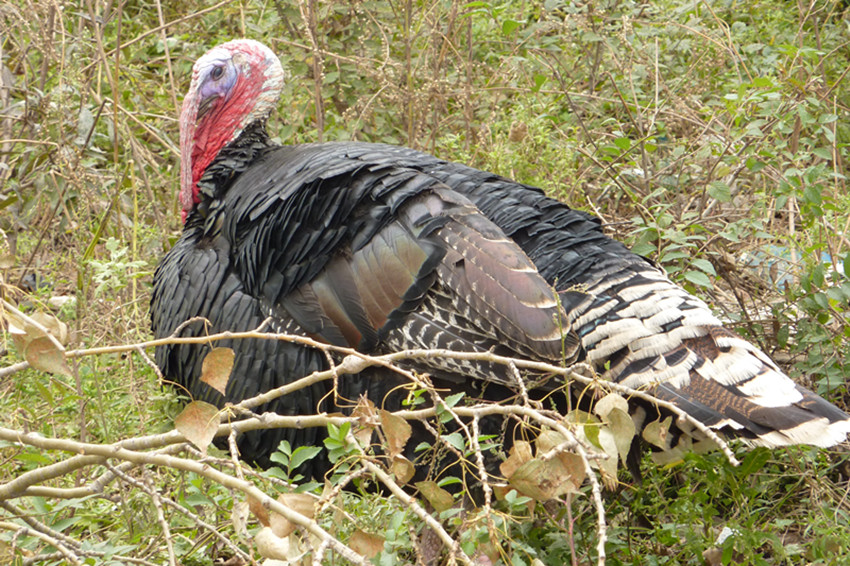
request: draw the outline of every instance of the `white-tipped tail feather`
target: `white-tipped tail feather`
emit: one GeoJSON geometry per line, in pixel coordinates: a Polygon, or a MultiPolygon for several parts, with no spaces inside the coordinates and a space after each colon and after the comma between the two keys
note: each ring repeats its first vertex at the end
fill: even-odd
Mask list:
{"type": "MultiPolygon", "coordinates": [[[[662,272],[649,264],[625,265],[622,272],[583,282],[593,299],[577,306],[568,314],[580,337],[590,362],[608,368],[605,377],[632,388],[652,393],[662,400],[672,403],[703,424],[728,437],[740,437],[750,445],[772,447],[800,444],[828,447],[845,441],[850,431],[850,416],[813,393],[797,385],[776,366],[769,357],[745,340],[725,329],[706,304],[670,282],[662,272]]],[[[667,440],[656,448],[666,452],[665,461],[678,459],[686,450],[699,450],[713,445],[698,430],[679,419],[673,419],[667,440]]],[[[649,418],[643,408],[634,415],[640,426],[649,418]]]]}

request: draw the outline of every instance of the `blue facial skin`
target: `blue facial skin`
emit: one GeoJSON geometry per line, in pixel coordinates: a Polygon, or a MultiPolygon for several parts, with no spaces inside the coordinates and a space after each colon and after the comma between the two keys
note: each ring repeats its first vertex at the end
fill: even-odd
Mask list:
{"type": "Polygon", "coordinates": [[[227,100],[237,79],[237,70],[231,59],[219,61],[213,64],[205,75],[198,90],[201,102],[200,101],[198,112],[198,118],[202,117],[211,107],[213,102],[220,98],[227,100]]]}

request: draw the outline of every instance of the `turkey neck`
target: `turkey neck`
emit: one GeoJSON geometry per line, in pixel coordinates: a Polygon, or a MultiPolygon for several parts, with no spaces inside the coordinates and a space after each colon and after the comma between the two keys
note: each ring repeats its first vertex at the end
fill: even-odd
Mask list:
{"type": "Polygon", "coordinates": [[[218,154],[204,172],[197,185],[200,201],[195,207],[193,214],[198,214],[205,219],[209,217],[212,204],[215,200],[223,198],[232,184],[239,176],[243,172],[260,158],[266,152],[279,146],[272,141],[267,132],[265,121],[256,121],[250,125],[233,141],[220,150],[218,154]]]}

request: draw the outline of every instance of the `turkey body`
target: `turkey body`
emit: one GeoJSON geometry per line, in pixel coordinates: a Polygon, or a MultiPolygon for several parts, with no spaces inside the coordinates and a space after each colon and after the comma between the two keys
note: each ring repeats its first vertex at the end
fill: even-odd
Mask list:
{"type": "MultiPolygon", "coordinates": [[[[598,219],[545,196],[539,189],[406,148],[355,142],[279,146],[270,142],[264,127],[269,107],[259,112],[247,96],[224,96],[260,76],[257,99],[271,104],[278,95],[279,62],[265,47],[242,40],[215,49],[198,61],[181,120],[185,232],[155,271],[151,322],[156,338],[168,337],[189,318],[206,319],[183,326],[181,336],[256,329],[269,318],[272,330],[305,335],[330,344],[376,354],[406,348],[442,348],[455,351],[486,352],[558,364],[586,361],[605,379],[649,392],[721,434],[765,447],[798,444],[830,446],[843,441],[850,430],[850,416],[789,379],[764,353],[723,327],[703,302],[672,283],[660,268],[603,234],[598,219]],[[241,129],[225,118],[228,111],[245,118],[241,129]],[[246,109],[228,110],[227,104],[247,101],[246,109]],[[220,130],[229,132],[216,145],[210,141],[220,130]],[[256,56],[256,66],[238,66],[256,56]]],[[[197,398],[223,407],[328,368],[328,359],[318,350],[283,341],[251,339],[218,342],[235,350],[234,368],[224,396],[198,379],[209,345],[186,344],[157,346],[156,361],[167,379],[197,398]]],[[[349,409],[361,395],[390,410],[401,408],[408,379],[384,368],[373,368],[278,398],[257,409],[289,416],[349,409]]],[[[442,390],[500,402],[515,394],[516,377],[499,364],[435,358],[408,361],[406,368],[430,374],[442,390]]],[[[239,437],[241,457],[265,465],[282,439],[294,446],[320,444],[325,432],[317,428],[259,430],[239,437]]],[[[662,449],[675,456],[705,438],[683,419],[674,420],[662,449]]],[[[641,426],[658,411],[650,405],[634,403],[633,416],[641,426]]],[[[318,477],[326,472],[328,462],[316,459],[304,472],[318,477]]],[[[497,419],[486,424],[492,429],[502,427],[497,419]]]]}
{"type": "MultiPolygon", "coordinates": [[[[558,363],[575,359],[579,352],[577,335],[570,332],[557,296],[519,247],[467,200],[426,170],[439,170],[456,175],[465,170],[427,155],[396,147],[355,143],[273,147],[261,129],[252,129],[211,164],[201,184],[208,197],[188,218],[181,238],[156,269],[151,319],[156,337],[170,336],[181,323],[197,316],[207,320],[186,325],[181,336],[256,329],[269,317],[272,330],[308,335],[329,344],[378,353],[410,348],[440,348],[516,356],[558,363]]],[[[165,377],[191,396],[223,407],[327,368],[327,357],[318,350],[282,341],[250,339],[219,342],[235,351],[233,372],[224,396],[198,379],[209,345],[172,345],[157,347],[156,360],[165,377]]],[[[281,397],[258,409],[285,415],[308,415],[323,411],[349,410],[361,395],[391,410],[401,408],[409,381],[394,372],[372,368],[356,376],[345,376],[334,383],[319,383],[295,395],[281,397]],[[345,400],[340,407],[331,400],[345,400]]],[[[430,373],[439,387],[480,397],[485,383],[488,397],[503,401],[511,395],[503,386],[516,384],[504,365],[433,358],[406,365],[430,373]]],[[[282,439],[294,446],[320,444],[323,432],[316,429],[276,429],[243,435],[239,441],[241,457],[264,466],[282,439]]],[[[326,463],[318,460],[314,476],[325,472],[326,463]]]]}
{"type": "MultiPolygon", "coordinates": [[[[205,187],[211,204],[190,217],[182,237],[161,263],[156,273],[152,312],[155,336],[166,337],[185,320],[199,316],[209,319],[209,328],[198,322],[185,328],[183,335],[253,330],[271,315],[275,329],[316,336],[330,343],[376,353],[406,347],[461,347],[468,342],[450,343],[425,334],[419,341],[391,336],[365,338],[358,332],[346,339],[334,324],[303,329],[286,308],[293,293],[309,306],[321,299],[303,299],[298,286],[322,273],[340,277],[342,287],[357,286],[350,278],[369,275],[373,286],[387,273],[339,273],[327,267],[334,259],[350,262],[352,235],[380,232],[381,221],[363,230],[381,214],[392,216],[392,204],[373,201],[370,190],[394,176],[417,178],[422,186],[406,188],[410,196],[445,186],[465,196],[522,248],[546,280],[573,300],[562,300],[567,320],[581,338],[585,354],[607,377],[639,389],[649,387],[661,399],[671,401],[707,425],[757,441],[762,434],[768,439],[809,421],[814,414],[839,423],[845,414],[802,388],[800,404],[774,412],[739,394],[736,403],[724,404],[741,386],[779,370],[753,347],[724,329],[702,302],[671,283],[657,267],[603,234],[598,220],[545,196],[539,189],[404,148],[376,144],[348,143],[275,147],[257,141],[244,163],[226,153],[211,167],[205,187]],[[701,366],[717,366],[724,356],[740,356],[748,366],[737,384],[699,375],[701,366]],[[321,207],[288,226],[280,219],[283,202],[307,198],[321,207]],[[373,218],[361,219],[355,201],[364,198],[360,205],[373,218]],[[280,273],[291,268],[295,275],[280,273]]],[[[219,343],[235,350],[235,364],[225,397],[198,379],[208,346],[176,345],[158,347],[155,357],[165,376],[188,390],[192,397],[218,404],[239,401],[327,368],[326,357],[320,351],[286,342],[252,339],[219,343]]],[[[316,445],[324,433],[317,429],[279,429],[245,435],[239,445],[244,458],[266,464],[268,456],[284,438],[294,445],[316,445]]],[[[341,398],[353,400],[364,394],[376,402],[400,408],[400,399],[384,401],[404,380],[391,372],[374,370],[339,380],[341,398]]],[[[307,415],[336,408],[327,405],[332,384],[317,384],[296,395],[281,397],[261,409],[285,415],[307,415]]],[[[470,386],[479,380],[511,385],[502,368],[489,366],[447,367],[431,366],[419,369],[436,372],[445,381],[470,386]]],[[[541,358],[530,350],[502,348],[499,353],[541,358]]],[[[503,346],[486,340],[478,351],[503,346]]],[[[547,358],[556,362],[560,352],[547,358]]]]}

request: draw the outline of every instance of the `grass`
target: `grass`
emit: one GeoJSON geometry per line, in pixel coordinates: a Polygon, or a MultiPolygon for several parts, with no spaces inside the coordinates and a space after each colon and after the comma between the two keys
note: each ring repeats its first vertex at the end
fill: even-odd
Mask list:
{"type": "MultiPolygon", "coordinates": [[[[846,409],[850,331],[846,323],[850,298],[846,171],[848,138],[847,51],[842,2],[793,3],[776,0],[637,4],[623,1],[490,3],[413,2],[224,2],[211,8],[198,2],[58,5],[41,0],[15,0],[1,8],[0,223],[9,248],[2,273],[4,295],[28,312],[53,312],[70,327],[70,349],[129,344],[149,338],[147,312],[150,272],[178,235],[176,113],[193,60],[214,44],[243,34],[264,41],[279,53],[290,74],[283,102],[270,127],[284,143],[350,139],[404,144],[522,180],[603,218],[610,233],[657,261],[682,285],[704,298],[737,330],[775,357],[793,377],[846,409]],[[75,302],[58,309],[47,303],[54,296],[73,296],[75,302]],[[28,274],[38,274],[42,286],[20,291],[28,274]]],[[[668,470],[643,461],[644,483],[626,483],[605,498],[608,564],[840,564],[849,547],[846,467],[840,453],[799,448],[770,452],[736,450],[744,465],[734,469],[718,454],[694,456],[668,470]],[[725,527],[733,535],[718,543],[725,527]]],[[[241,497],[202,476],[150,465],[136,468],[101,496],[67,500],[43,494],[7,500],[0,522],[15,522],[16,509],[75,539],[92,541],[91,564],[120,563],[127,555],[159,564],[168,559],[168,543],[183,564],[206,564],[234,552],[198,524],[204,520],[248,549],[248,539],[227,524],[241,497]],[[167,506],[153,491],[178,503],[188,514],[167,506]]],[[[3,426],[55,438],[104,443],[169,430],[180,405],[174,393],[160,388],[155,373],[136,352],[126,351],[74,359],[67,377],[27,369],[0,380],[3,426]]],[[[503,504],[497,529],[505,563],[583,564],[595,560],[595,516],[587,488],[563,506],[503,504]]],[[[365,530],[376,527],[389,540],[381,564],[412,562],[409,526],[417,521],[398,500],[343,494],[320,520],[328,527],[342,515],[365,530]]],[[[66,458],[58,450],[37,450],[6,442],[0,448],[0,482],[66,458]]],[[[0,557],[19,565],[41,552],[39,563],[61,563],[41,540],[0,529],[0,557]]],[[[488,549],[490,528],[482,516],[470,516],[463,536],[468,548],[488,549]]],[[[90,472],[75,471],[51,481],[51,487],[74,487],[91,480],[90,472]]],[[[3,365],[19,363],[21,354],[6,334],[3,365]]]]}

